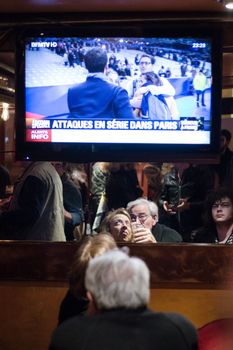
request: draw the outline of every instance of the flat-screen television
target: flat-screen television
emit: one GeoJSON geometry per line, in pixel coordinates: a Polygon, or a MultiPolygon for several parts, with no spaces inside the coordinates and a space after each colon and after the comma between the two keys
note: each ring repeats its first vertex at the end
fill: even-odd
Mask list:
{"type": "Polygon", "coordinates": [[[176,23],[157,23],[153,21],[120,21],[101,23],[77,24],[71,28],[61,27],[38,28],[30,30],[22,30],[17,38],[16,59],[16,158],[35,160],[66,160],[78,162],[101,161],[151,161],[159,159],[215,159],[218,153],[221,108],[221,40],[218,28],[211,24],[186,26],[176,23]]]}

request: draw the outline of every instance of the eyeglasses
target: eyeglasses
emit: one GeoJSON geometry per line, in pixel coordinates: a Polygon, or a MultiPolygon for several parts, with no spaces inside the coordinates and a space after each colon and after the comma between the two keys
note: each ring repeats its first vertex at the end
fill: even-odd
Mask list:
{"type": "Polygon", "coordinates": [[[146,65],[153,64],[150,62],[143,61],[139,63],[141,64],[139,65],[144,65],[142,64],[146,65]]]}
{"type": "Polygon", "coordinates": [[[132,222],[136,222],[137,220],[137,219],[141,222],[145,222],[150,215],[146,214],[145,214],[141,213],[143,214],[133,215],[135,214],[130,214],[131,220],[132,222]]]}
{"type": "Polygon", "coordinates": [[[218,207],[223,208],[228,208],[232,206],[232,204],[228,202],[222,202],[220,203],[216,203],[212,205],[212,209],[218,209],[218,207]]]}

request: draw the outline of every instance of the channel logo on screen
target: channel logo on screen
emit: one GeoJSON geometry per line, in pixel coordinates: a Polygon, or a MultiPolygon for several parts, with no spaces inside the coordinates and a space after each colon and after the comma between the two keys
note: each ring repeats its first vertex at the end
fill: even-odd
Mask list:
{"type": "Polygon", "coordinates": [[[31,48],[55,48],[57,47],[57,43],[55,42],[41,42],[37,41],[39,42],[31,42],[31,48]]]}
{"type": "Polygon", "coordinates": [[[26,133],[26,141],[29,142],[51,142],[51,130],[27,130],[26,133]]]}

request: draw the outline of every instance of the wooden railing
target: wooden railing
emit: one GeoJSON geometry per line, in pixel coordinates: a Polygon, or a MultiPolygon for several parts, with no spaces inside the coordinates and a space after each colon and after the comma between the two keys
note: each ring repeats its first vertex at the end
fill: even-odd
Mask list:
{"type": "MultiPolygon", "coordinates": [[[[0,334],[0,349],[7,350],[43,350],[47,348],[51,337],[51,333],[57,324],[57,317],[60,303],[66,292],[69,269],[78,246],[78,243],[64,243],[4,241],[0,241],[0,321],[1,325],[0,334]]],[[[151,272],[151,295],[150,308],[159,311],[171,311],[180,312],[193,321],[197,327],[217,318],[222,318],[233,314],[232,295],[233,276],[232,271],[233,247],[219,245],[169,244],[129,244],[130,254],[140,257],[145,260],[151,272]]]]}

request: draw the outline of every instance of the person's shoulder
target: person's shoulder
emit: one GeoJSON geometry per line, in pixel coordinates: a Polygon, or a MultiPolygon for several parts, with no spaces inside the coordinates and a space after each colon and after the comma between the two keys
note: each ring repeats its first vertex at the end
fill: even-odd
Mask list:
{"type": "Polygon", "coordinates": [[[48,349],[74,349],[76,344],[80,343],[82,337],[79,337],[79,334],[83,334],[88,327],[88,321],[87,321],[85,316],[76,316],[69,319],[63,322],[53,331],[51,339],[50,348],[48,349]],[[75,341],[75,345],[71,342],[75,341]],[[75,340],[74,338],[74,333],[75,335],[75,340]]]}
{"type": "Polygon", "coordinates": [[[217,239],[217,235],[216,230],[215,228],[207,228],[203,226],[191,232],[192,239],[192,243],[215,243],[217,239]]]}
{"type": "Polygon", "coordinates": [[[68,94],[73,93],[71,92],[75,92],[80,89],[81,89],[86,86],[87,82],[87,80],[83,82],[81,82],[72,86],[68,89],[68,94]]]}
{"type": "MultiPolygon", "coordinates": [[[[195,327],[190,320],[189,320],[184,316],[180,314],[176,313],[168,312],[156,312],[149,310],[144,313],[145,317],[156,326],[159,330],[160,334],[164,333],[168,335],[172,335],[173,340],[180,341],[186,345],[185,349],[197,349],[197,332],[195,327]]],[[[181,348],[184,349],[183,345],[181,348]]]]}
{"type": "Polygon", "coordinates": [[[69,177],[66,173],[64,173],[61,178],[63,186],[68,189],[70,189],[74,191],[79,192],[79,188],[77,184],[70,178],[69,177]]]}
{"type": "Polygon", "coordinates": [[[0,174],[3,175],[9,175],[10,174],[8,169],[4,166],[1,164],[0,165],[0,174]]]}
{"type": "Polygon", "coordinates": [[[32,177],[36,178],[41,181],[47,184],[48,182],[53,183],[60,184],[60,186],[62,185],[60,177],[53,165],[49,162],[34,162],[31,167],[27,173],[27,177],[32,177]]]}
{"type": "Polygon", "coordinates": [[[189,349],[193,349],[197,348],[197,332],[195,327],[192,323],[192,322],[182,315],[181,314],[173,313],[163,313],[163,315],[168,322],[170,323],[178,330],[185,341],[185,342],[190,345],[186,348],[189,349]]]}
{"type": "Polygon", "coordinates": [[[229,148],[228,147],[226,151],[228,156],[232,161],[233,157],[233,151],[229,148]]]}
{"type": "Polygon", "coordinates": [[[161,242],[165,242],[169,243],[176,242],[182,242],[182,238],[180,234],[175,230],[163,224],[157,223],[155,226],[153,231],[156,233],[156,230],[161,236],[161,242]]]}

